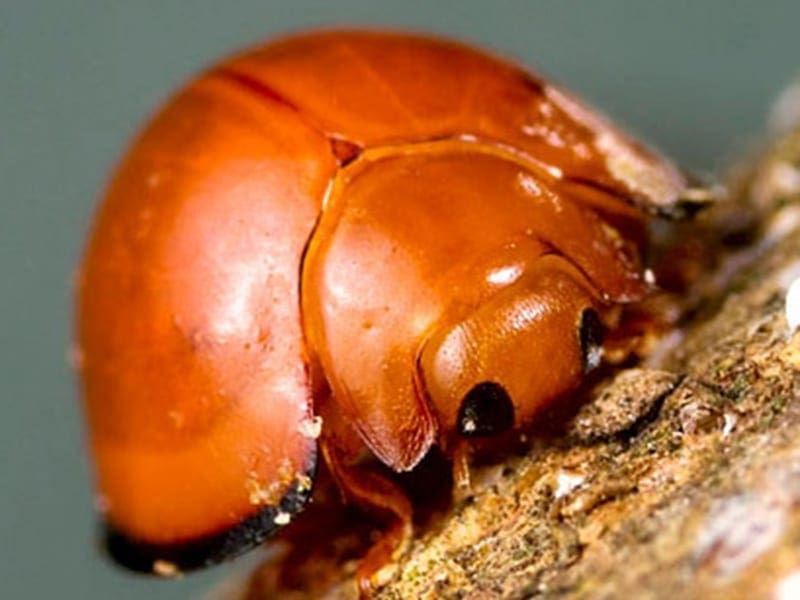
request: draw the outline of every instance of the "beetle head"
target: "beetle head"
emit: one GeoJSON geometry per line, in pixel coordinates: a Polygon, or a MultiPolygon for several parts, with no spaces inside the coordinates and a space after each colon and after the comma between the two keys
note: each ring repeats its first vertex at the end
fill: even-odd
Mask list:
{"type": "Polygon", "coordinates": [[[603,326],[592,297],[569,273],[560,271],[556,260],[501,291],[473,312],[460,320],[446,323],[428,339],[420,355],[419,367],[422,384],[439,417],[440,425],[445,436],[452,432],[464,437],[487,437],[527,424],[553,400],[577,387],[584,375],[598,366],[601,360],[603,326]]]}

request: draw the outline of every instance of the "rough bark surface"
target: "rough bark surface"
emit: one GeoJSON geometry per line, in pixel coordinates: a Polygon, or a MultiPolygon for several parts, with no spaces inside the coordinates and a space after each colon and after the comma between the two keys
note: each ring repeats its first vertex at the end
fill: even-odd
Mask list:
{"type": "MultiPolygon", "coordinates": [[[[619,373],[601,386],[560,435],[534,441],[527,455],[481,473],[474,498],[455,505],[443,521],[417,538],[390,582],[379,591],[379,598],[512,598],[543,597],[596,598],[800,598],[800,333],[790,334],[785,315],[786,289],[800,274],[800,128],[778,140],[733,186],[732,200],[706,213],[683,236],[676,259],[703,273],[686,297],[692,316],[669,336],[645,364],[619,373]]],[[[330,597],[351,597],[356,591],[351,581],[330,592],[330,597]]]]}

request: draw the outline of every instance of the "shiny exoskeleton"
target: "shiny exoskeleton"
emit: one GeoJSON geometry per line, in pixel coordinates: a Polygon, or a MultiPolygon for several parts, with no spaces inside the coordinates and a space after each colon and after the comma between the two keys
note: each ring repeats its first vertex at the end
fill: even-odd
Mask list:
{"type": "Polygon", "coordinates": [[[120,164],[99,209],[79,275],[77,345],[98,488],[111,554],[132,569],[169,574],[214,563],[254,546],[297,515],[310,495],[318,451],[348,499],[393,513],[394,523],[364,560],[360,572],[363,586],[409,537],[412,507],[401,491],[377,469],[354,471],[353,464],[366,449],[393,471],[412,470],[435,443],[458,462],[473,439],[525,427],[548,405],[576,388],[602,358],[604,332],[617,326],[620,306],[641,301],[650,290],[641,261],[648,214],[681,215],[687,180],[665,160],[634,142],[572,96],[515,65],[455,42],[407,34],[349,31],[297,35],[236,55],[192,80],[151,121],[120,164]]]}

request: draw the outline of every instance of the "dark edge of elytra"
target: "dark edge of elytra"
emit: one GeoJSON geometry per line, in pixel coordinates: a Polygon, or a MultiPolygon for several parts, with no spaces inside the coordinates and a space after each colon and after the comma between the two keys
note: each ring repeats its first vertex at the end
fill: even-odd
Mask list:
{"type": "Polygon", "coordinates": [[[281,512],[293,516],[302,511],[312,493],[317,464],[317,452],[315,447],[306,468],[305,475],[311,479],[311,487],[305,482],[295,481],[277,506],[265,506],[256,514],[245,519],[228,529],[202,537],[169,544],[151,543],[128,537],[109,523],[102,524],[102,533],[106,552],[119,564],[132,571],[157,575],[171,576],[221,563],[242,554],[267,540],[283,526],[275,523],[276,516],[281,512]],[[159,564],[163,565],[163,571],[159,569],[159,564]]]}

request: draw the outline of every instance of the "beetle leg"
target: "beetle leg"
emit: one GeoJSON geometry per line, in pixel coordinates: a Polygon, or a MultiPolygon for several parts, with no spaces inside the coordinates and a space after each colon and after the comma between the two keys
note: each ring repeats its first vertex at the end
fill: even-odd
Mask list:
{"type": "Polygon", "coordinates": [[[360,562],[356,574],[357,582],[362,594],[368,595],[372,590],[386,583],[387,579],[391,574],[391,563],[401,556],[406,550],[412,537],[412,508],[408,499],[399,487],[375,470],[366,467],[342,465],[326,451],[329,466],[346,500],[355,502],[367,509],[391,514],[391,522],[360,562]]]}
{"type": "Polygon", "coordinates": [[[472,495],[472,487],[469,461],[470,463],[471,448],[470,444],[467,440],[459,439],[455,441],[453,450],[452,467],[453,485],[452,496],[455,503],[461,502],[472,495]]]}
{"type": "Polygon", "coordinates": [[[401,488],[379,471],[380,465],[356,464],[358,451],[354,444],[356,439],[360,445],[360,438],[350,424],[333,407],[329,405],[327,410],[323,407],[324,428],[320,442],[320,447],[327,465],[346,502],[353,502],[370,511],[389,516],[389,523],[380,536],[360,562],[356,572],[356,579],[362,595],[369,596],[373,590],[385,584],[392,573],[392,563],[405,553],[413,534],[412,513],[411,503],[401,488]]]}
{"type": "Polygon", "coordinates": [[[340,485],[344,485],[346,495],[353,497],[358,503],[393,513],[392,521],[387,529],[383,531],[380,538],[370,549],[360,562],[356,574],[358,585],[362,593],[369,594],[372,590],[385,584],[392,573],[391,563],[396,560],[406,552],[412,537],[412,510],[410,502],[399,488],[386,478],[373,471],[353,469],[340,474],[340,485]]]}

